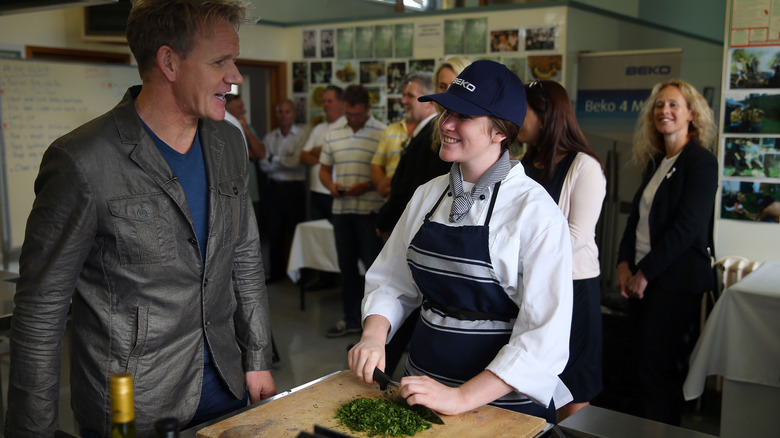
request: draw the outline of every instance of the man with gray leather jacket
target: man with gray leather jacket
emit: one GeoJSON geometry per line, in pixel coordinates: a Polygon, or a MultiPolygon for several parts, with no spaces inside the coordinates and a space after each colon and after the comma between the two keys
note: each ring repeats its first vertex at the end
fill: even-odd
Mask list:
{"type": "Polygon", "coordinates": [[[116,108],[55,141],[45,153],[35,185],[36,198],[27,224],[12,321],[10,386],[6,436],[51,436],[56,427],[62,341],[69,305],[72,309],[71,402],[83,436],[108,436],[110,426],[109,375],[129,371],[134,376],[136,421],[139,437],[152,435],[155,420],[174,416],[184,425],[198,423],[275,394],[276,390],[271,374],[271,336],[257,226],[248,192],[248,162],[240,131],[224,121],[224,93],[243,81],[234,63],[239,51],[237,27],[246,11],[237,1],[168,0],[136,0],[128,22],[128,41],[138,63],[143,85],[131,88],[116,108]]]}

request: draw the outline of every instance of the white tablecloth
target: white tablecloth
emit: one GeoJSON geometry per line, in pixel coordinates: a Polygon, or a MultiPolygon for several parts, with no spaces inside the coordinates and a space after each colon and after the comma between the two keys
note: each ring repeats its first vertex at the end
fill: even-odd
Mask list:
{"type": "Polygon", "coordinates": [[[726,290],[718,300],[709,317],[691,357],[690,369],[683,389],[686,399],[690,400],[702,395],[706,376],[719,375],[732,380],[780,388],[780,261],[769,261],[726,290]]]}
{"type": "Polygon", "coordinates": [[[297,283],[301,278],[300,269],[307,268],[336,273],[340,272],[338,265],[333,225],[326,219],[298,223],[296,227],[288,261],[287,273],[290,279],[297,283]]]}
{"type": "Polygon", "coordinates": [[[709,317],[692,355],[689,372],[683,390],[686,399],[690,400],[702,395],[707,375],[721,375],[724,379],[722,396],[720,438],[764,436],[777,436],[780,425],[778,410],[780,406],[780,261],[769,261],[726,290],[718,300],[709,317]]]}

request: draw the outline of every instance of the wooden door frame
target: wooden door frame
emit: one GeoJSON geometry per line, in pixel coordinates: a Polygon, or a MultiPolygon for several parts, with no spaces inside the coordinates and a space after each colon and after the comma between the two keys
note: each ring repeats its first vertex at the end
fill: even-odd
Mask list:
{"type": "MultiPolygon", "coordinates": [[[[273,106],[283,99],[287,98],[287,62],[263,61],[259,60],[237,59],[236,64],[240,70],[242,66],[249,67],[259,67],[269,70],[269,85],[268,92],[270,107],[268,108],[269,114],[274,114],[273,110],[273,106]]],[[[269,132],[278,127],[278,122],[275,117],[270,117],[270,127],[269,132]]]]}

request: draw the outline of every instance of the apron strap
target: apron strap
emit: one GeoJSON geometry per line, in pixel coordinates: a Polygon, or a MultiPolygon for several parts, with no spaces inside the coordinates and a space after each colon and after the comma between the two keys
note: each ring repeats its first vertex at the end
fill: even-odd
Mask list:
{"type": "Polygon", "coordinates": [[[437,208],[442,201],[444,196],[448,193],[450,187],[448,184],[440,197],[432,208],[426,215],[424,219],[424,221],[429,221],[431,216],[432,216],[437,208]]]}
{"type": "Polygon", "coordinates": [[[459,320],[471,321],[478,320],[490,320],[506,322],[509,322],[514,318],[506,315],[496,313],[472,311],[442,305],[427,298],[422,302],[422,306],[426,311],[432,308],[446,314],[446,315],[459,320]]]}
{"type": "Polygon", "coordinates": [[[492,216],[492,214],[498,193],[500,187],[501,181],[499,181],[495,183],[493,193],[491,197],[491,200],[485,223],[486,226],[489,225],[490,220],[492,216]]]}

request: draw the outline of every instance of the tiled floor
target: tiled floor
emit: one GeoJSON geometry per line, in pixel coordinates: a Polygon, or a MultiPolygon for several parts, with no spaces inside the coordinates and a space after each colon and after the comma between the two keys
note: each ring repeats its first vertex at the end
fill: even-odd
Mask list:
{"type": "MultiPolygon", "coordinates": [[[[330,289],[306,292],[306,311],[301,311],[299,307],[299,295],[297,286],[287,280],[269,285],[269,294],[272,328],[276,345],[281,358],[273,373],[279,392],[290,389],[335,371],[347,368],[346,354],[348,346],[358,340],[358,335],[351,335],[340,338],[331,339],[324,336],[325,330],[334,324],[341,316],[341,303],[339,289],[330,289]]],[[[718,435],[719,415],[719,399],[705,399],[700,415],[689,414],[685,417],[683,426],[689,428],[714,435],[718,435]]],[[[73,418],[69,408],[69,388],[67,382],[67,369],[64,369],[60,408],[60,428],[74,434],[73,418]]],[[[2,372],[3,398],[8,386],[8,354],[3,354],[0,358],[0,365],[2,372]]],[[[399,366],[395,374],[401,374],[403,366],[399,366]]]]}

